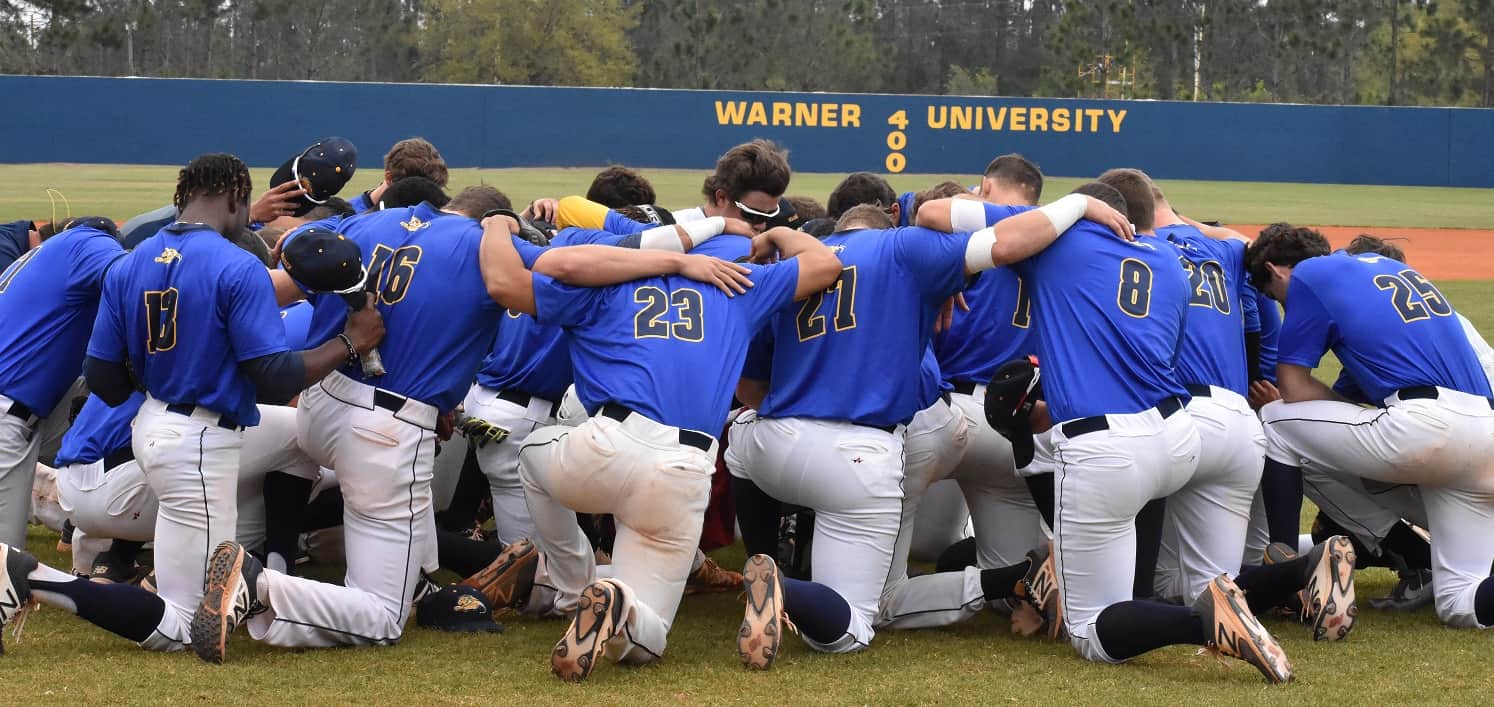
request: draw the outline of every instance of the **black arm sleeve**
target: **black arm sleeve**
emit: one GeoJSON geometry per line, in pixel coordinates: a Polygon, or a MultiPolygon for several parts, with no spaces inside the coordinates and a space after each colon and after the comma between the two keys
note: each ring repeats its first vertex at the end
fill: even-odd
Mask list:
{"type": "Polygon", "coordinates": [[[641,233],[639,234],[635,234],[627,235],[616,243],[616,247],[639,249],[641,248],[641,233]]]}
{"type": "Polygon", "coordinates": [[[90,390],[112,408],[124,403],[135,390],[128,368],[122,363],[108,361],[88,356],[84,362],[84,376],[90,390]]]}
{"type": "Polygon", "coordinates": [[[1246,332],[1245,338],[1248,372],[1248,380],[1253,381],[1265,379],[1260,366],[1261,336],[1260,332],[1246,332]]]}
{"type": "Polygon", "coordinates": [[[258,403],[273,405],[284,405],[303,390],[305,381],[305,368],[301,351],[287,351],[251,359],[241,363],[240,367],[252,380],[256,388],[258,403]]]}

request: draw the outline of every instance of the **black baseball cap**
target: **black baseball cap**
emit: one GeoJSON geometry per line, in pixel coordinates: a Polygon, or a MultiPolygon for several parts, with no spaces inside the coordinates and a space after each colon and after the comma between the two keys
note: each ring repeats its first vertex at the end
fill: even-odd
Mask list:
{"type": "Polygon", "coordinates": [[[344,187],[355,173],[357,162],[357,149],[349,140],[339,137],[328,137],[311,145],[281,165],[271,177],[270,188],[294,180],[299,180],[306,192],[297,199],[298,205],[293,215],[302,216],[318,205],[324,204],[344,187]]]}
{"type": "Polygon", "coordinates": [[[298,283],[312,292],[327,293],[339,293],[356,289],[362,286],[366,275],[363,270],[361,249],[357,243],[339,233],[314,225],[297,233],[282,246],[282,261],[286,271],[298,283]]]}
{"type": "Polygon", "coordinates": [[[787,197],[780,197],[778,207],[778,211],[776,215],[767,221],[766,227],[770,228],[782,226],[797,229],[802,225],[803,220],[797,213],[793,205],[787,197]]]}
{"type": "Polygon", "coordinates": [[[450,632],[473,633],[502,633],[505,627],[492,619],[493,609],[482,593],[475,588],[461,585],[451,585],[431,594],[420,601],[416,607],[416,621],[421,627],[450,632]]]}

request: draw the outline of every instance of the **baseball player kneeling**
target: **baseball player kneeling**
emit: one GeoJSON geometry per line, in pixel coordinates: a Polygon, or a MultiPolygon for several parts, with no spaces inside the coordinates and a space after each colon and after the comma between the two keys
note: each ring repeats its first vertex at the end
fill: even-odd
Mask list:
{"type": "Polygon", "coordinates": [[[839,274],[840,264],[827,247],[805,233],[775,228],[754,241],[759,255],[775,252],[783,259],[772,265],[745,267],[699,256],[657,255],[695,264],[721,263],[728,271],[686,269],[678,275],[652,276],[610,287],[592,289],[568,287],[524,269],[515,252],[505,250],[503,297],[511,308],[565,328],[570,339],[578,396],[592,417],[577,427],[548,426],[531,433],[519,453],[520,471],[531,516],[561,610],[574,609],[575,617],[551,655],[552,672],[565,681],[586,679],[603,654],[616,661],[644,664],[661,656],[691,568],[709,495],[717,442],[707,431],[721,430],[752,334],[785,304],[823,290],[839,274]],[[611,578],[597,581],[594,552],[575,520],[575,513],[612,513],[617,527],[611,578]]]}
{"type": "Polygon", "coordinates": [[[1270,461],[1289,467],[1310,467],[1387,483],[1420,485],[1432,536],[1432,570],[1438,616],[1454,627],[1494,627],[1494,581],[1489,580],[1494,548],[1487,540],[1494,530],[1494,407],[1489,381],[1451,303],[1426,277],[1400,262],[1374,254],[1333,253],[1321,233],[1300,227],[1263,233],[1246,254],[1255,282],[1286,307],[1277,375],[1283,400],[1262,408],[1270,461]],[[1347,402],[1310,374],[1330,348],[1369,399],[1382,401],[1383,408],[1366,408],[1347,402]]]}

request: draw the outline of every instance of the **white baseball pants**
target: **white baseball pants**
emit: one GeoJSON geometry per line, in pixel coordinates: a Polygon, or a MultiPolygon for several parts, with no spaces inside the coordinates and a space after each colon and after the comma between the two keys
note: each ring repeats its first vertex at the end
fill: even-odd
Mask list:
{"type": "Polygon", "coordinates": [[[900,543],[907,547],[899,551],[905,568],[908,556],[925,561],[934,561],[945,548],[965,537],[970,515],[957,483],[946,483],[964,455],[970,436],[965,418],[948,402],[939,397],[932,405],[916,414],[906,427],[904,435],[904,522],[909,525],[900,532],[900,543]]]}
{"type": "Polygon", "coordinates": [[[748,410],[732,425],[725,460],[731,474],[754,482],[771,497],[815,510],[812,562],[812,580],[836,591],[851,607],[851,621],[846,635],[826,645],[804,638],[815,651],[843,653],[864,649],[874,637],[882,592],[887,583],[902,522],[904,444],[902,430],[889,431],[842,422],[799,418],[768,419],[748,410]]]}
{"type": "Polygon", "coordinates": [[[1264,463],[1265,439],[1261,423],[1245,398],[1228,389],[1211,386],[1209,396],[1195,395],[1186,407],[1198,430],[1200,447],[1198,467],[1186,486],[1168,498],[1155,580],[1157,597],[1181,597],[1187,606],[1220,574],[1238,575],[1247,539],[1251,508],[1259,485],[1264,463]]]}
{"type": "Polygon", "coordinates": [[[499,398],[500,391],[474,384],[462,405],[466,413],[508,431],[510,435],[498,444],[490,442],[476,449],[477,461],[489,483],[493,505],[495,527],[500,543],[505,545],[535,535],[534,524],[529,515],[518,467],[518,453],[523,443],[535,429],[555,424],[552,414],[554,402],[532,397],[527,407],[499,398]]]}
{"type": "Polygon", "coordinates": [[[575,427],[549,426],[532,432],[519,452],[519,469],[530,514],[537,532],[533,539],[545,557],[549,583],[555,589],[554,610],[572,615],[581,591],[598,578],[593,548],[576,521],[576,513],[612,514],[616,525],[610,577],[623,588],[626,621],[620,635],[607,642],[606,656],[615,661],[639,664],[661,658],[696,554],[709,495],[718,444],[710,436],[709,450],[683,444],[679,428],[664,425],[635,412],[620,421],[600,414],[575,427]]]}
{"type": "Polygon", "coordinates": [[[379,390],[334,372],[302,394],[297,422],[299,444],[314,462],[334,469],[343,498],[346,573],[343,587],[267,570],[261,576],[269,610],[249,620],[250,636],[275,646],[297,647],[392,644],[400,640],[422,570],[433,572],[437,568],[431,493],[437,411],[433,406],[379,390]]]}
{"type": "Polygon", "coordinates": [[[1268,441],[1268,457],[1282,463],[1337,474],[1354,475],[1390,484],[1407,483],[1420,485],[1431,536],[1432,567],[1437,611],[1442,621],[1454,627],[1479,627],[1473,602],[1479,584],[1489,577],[1494,548],[1488,539],[1494,536],[1494,412],[1488,399],[1437,387],[1438,398],[1402,400],[1393,394],[1381,409],[1330,401],[1269,404],[1261,410],[1268,441]]]}
{"type": "Polygon", "coordinates": [[[1182,409],[1165,418],[1154,408],[1140,413],[1105,416],[1108,428],[1070,437],[1061,423],[1051,431],[1056,463],[1054,549],[1064,616],[1073,647],[1086,659],[1114,663],[1095,639],[1094,623],[1107,606],[1132,599],[1136,557],[1135,516],[1149,501],[1176,493],[1188,483],[1198,464],[1201,438],[1189,412],[1182,409]]]}

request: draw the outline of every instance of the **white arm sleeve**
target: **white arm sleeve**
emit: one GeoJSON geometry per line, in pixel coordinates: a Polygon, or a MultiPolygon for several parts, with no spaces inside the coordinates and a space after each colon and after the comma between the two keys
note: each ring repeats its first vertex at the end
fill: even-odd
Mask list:
{"type": "Polygon", "coordinates": [[[1061,234],[1082,219],[1088,208],[1088,198],[1081,194],[1069,194],[1037,210],[1047,216],[1057,233],[1061,234]]]}
{"type": "Polygon", "coordinates": [[[965,256],[965,265],[968,273],[976,273],[991,269],[995,267],[992,250],[997,240],[993,227],[986,227],[973,233],[968,241],[965,256]]]}
{"type": "Polygon", "coordinates": [[[952,201],[950,208],[951,230],[957,233],[977,231],[992,224],[987,223],[984,202],[969,199],[959,198],[952,201]]]}

